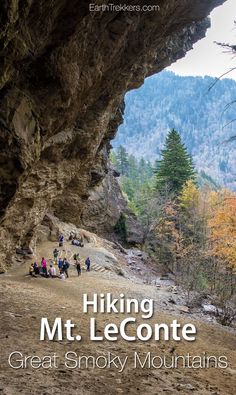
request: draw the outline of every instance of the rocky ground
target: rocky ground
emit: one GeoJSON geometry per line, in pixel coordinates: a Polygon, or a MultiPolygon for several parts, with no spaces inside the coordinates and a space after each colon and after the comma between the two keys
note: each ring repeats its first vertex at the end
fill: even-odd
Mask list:
{"type": "MultiPolygon", "coordinates": [[[[92,269],[90,273],[83,271],[81,277],[77,276],[75,268],[72,264],[69,270],[70,278],[64,281],[57,279],[33,278],[27,275],[30,258],[21,262],[7,273],[1,276],[1,329],[0,333],[1,351],[0,393],[7,395],[20,393],[27,394],[61,394],[66,392],[70,394],[139,394],[170,394],[183,393],[234,395],[236,384],[236,357],[235,353],[236,341],[234,332],[212,322],[207,323],[196,318],[186,306],[184,297],[170,280],[162,280],[153,267],[145,263],[145,256],[138,251],[123,251],[116,245],[98,238],[94,238],[82,248],[72,246],[67,242],[61,250],[61,255],[65,255],[70,259],[74,252],[79,250],[83,262],[87,255],[91,257],[92,269]],[[155,299],[155,314],[147,323],[168,323],[177,317],[180,322],[194,322],[198,330],[196,342],[151,341],[145,342],[126,342],[122,339],[115,342],[93,342],[88,340],[88,322],[90,315],[82,314],[82,293],[106,293],[111,291],[114,297],[123,292],[127,297],[134,297],[140,300],[147,297],[155,299]],[[204,355],[226,355],[229,362],[228,369],[222,369],[211,367],[207,369],[180,368],[176,369],[138,367],[134,369],[132,359],[135,351],[144,356],[150,351],[153,356],[164,354],[169,357],[176,355],[204,355]],[[82,342],[56,341],[39,341],[40,317],[71,319],[78,323],[82,337],[82,342]],[[104,369],[95,368],[65,369],[63,355],[68,351],[73,351],[80,355],[106,356],[109,352],[122,358],[128,355],[128,362],[123,372],[119,373],[117,368],[113,367],[104,369]],[[12,369],[8,364],[9,353],[17,350],[26,355],[36,355],[43,356],[55,353],[60,357],[58,367],[53,369],[12,369]]],[[[108,322],[118,323],[125,317],[118,314],[99,314],[97,318],[99,335],[108,322]]],[[[35,260],[44,255],[49,261],[53,249],[57,244],[53,242],[44,242],[37,248],[35,260]]]]}

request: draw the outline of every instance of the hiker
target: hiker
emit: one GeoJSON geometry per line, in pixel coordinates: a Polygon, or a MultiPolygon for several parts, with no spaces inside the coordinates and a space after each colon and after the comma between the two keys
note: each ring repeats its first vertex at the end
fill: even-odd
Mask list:
{"type": "Polygon", "coordinates": [[[53,252],[53,255],[55,264],[57,264],[58,254],[59,256],[59,251],[56,247],[53,252]]]}
{"type": "Polygon", "coordinates": [[[83,247],[84,247],[84,238],[82,234],[80,234],[78,238],[79,242],[80,242],[80,246],[83,247]]]}
{"type": "Polygon", "coordinates": [[[33,266],[35,275],[39,275],[40,273],[40,269],[37,263],[38,262],[34,262],[33,266]]]}
{"type": "Polygon", "coordinates": [[[43,257],[41,262],[42,270],[44,276],[47,277],[47,262],[45,258],[43,257]]]}
{"type": "Polygon", "coordinates": [[[75,253],[73,257],[73,258],[75,261],[80,259],[80,254],[79,253],[75,253]]]}
{"type": "Polygon", "coordinates": [[[61,234],[59,237],[59,247],[62,247],[64,242],[64,236],[61,234]]]}
{"type": "Polygon", "coordinates": [[[68,272],[68,270],[70,265],[68,261],[67,262],[66,258],[64,258],[63,263],[62,270],[65,274],[67,278],[69,277],[68,272]]]}
{"type": "Polygon", "coordinates": [[[51,264],[48,272],[50,277],[53,278],[57,277],[56,276],[56,268],[51,264]]]}
{"type": "Polygon", "coordinates": [[[29,275],[33,276],[34,270],[34,268],[33,263],[32,263],[29,268],[29,275]]]}
{"type": "Polygon", "coordinates": [[[85,261],[85,264],[87,268],[86,271],[90,271],[90,268],[91,262],[89,257],[87,257],[85,261]]]}
{"type": "Polygon", "coordinates": [[[58,263],[59,272],[61,270],[63,266],[63,262],[62,258],[59,258],[58,263]]]}
{"type": "Polygon", "coordinates": [[[79,247],[82,247],[81,242],[79,240],[75,239],[73,239],[71,243],[73,243],[71,244],[79,247]]]}
{"type": "Polygon", "coordinates": [[[76,264],[75,262],[76,268],[78,275],[79,277],[81,274],[81,265],[79,260],[76,260],[76,264]]]}
{"type": "Polygon", "coordinates": [[[60,279],[65,280],[65,272],[64,274],[63,270],[61,270],[59,276],[60,279]]]}
{"type": "Polygon", "coordinates": [[[77,244],[81,247],[84,247],[84,240],[82,235],[80,235],[77,239],[77,240],[79,244],[77,244]]]}
{"type": "Polygon", "coordinates": [[[69,237],[69,241],[70,241],[76,238],[76,233],[72,231],[71,230],[69,237]]]}

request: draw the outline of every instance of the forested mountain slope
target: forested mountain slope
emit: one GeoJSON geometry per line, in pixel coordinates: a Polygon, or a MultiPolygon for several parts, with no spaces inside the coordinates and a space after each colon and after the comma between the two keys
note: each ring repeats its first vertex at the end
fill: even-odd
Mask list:
{"type": "Polygon", "coordinates": [[[124,122],[120,127],[116,138],[113,143],[114,148],[121,144],[125,146],[128,151],[138,157],[143,157],[152,161],[160,157],[160,153],[167,133],[172,127],[178,130],[189,152],[193,157],[195,166],[199,172],[203,171],[211,176],[216,182],[229,188],[236,189],[235,176],[236,159],[235,155],[236,141],[226,142],[231,136],[236,135],[236,122],[230,122],[236,118],[236,104],[228,105],[236,99],[236,82],[230,79],[219,80],[209,92],[209,89],[215,80],[210,77],[184,77],[178,76],[171,72],[164,71],[147,79],[141,88],[131,91],[125,97],[126,104],[124,118],[124,122]]]}

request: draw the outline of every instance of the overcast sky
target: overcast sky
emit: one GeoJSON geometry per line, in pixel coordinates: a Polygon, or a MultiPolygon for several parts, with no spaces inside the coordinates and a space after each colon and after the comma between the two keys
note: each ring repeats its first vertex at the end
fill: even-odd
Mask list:
{"type": "MultiPolygon", "coordinates": [[[[169,69],[180,75],[202,75],[200,76],[209,75],[214,77],[218,77],[229,69],[236,66],[236,56],[234,57],[228,53],[224,53],[223,49],[215,44],[214,41],[233,44],[236,44],[236,28],[234,25],[234,20],[236,20],[236,0],[227,0],[223,5],[214,9],[210,16],[211,20],[211,28],[208,29],[206,37],[194,45],[193,50],[189,51],[185,57],[186,58],[181,59],[172,65],[169,69]]],[[[236,70],[227,75],[227,77],[236,79],[236,70]]]]}

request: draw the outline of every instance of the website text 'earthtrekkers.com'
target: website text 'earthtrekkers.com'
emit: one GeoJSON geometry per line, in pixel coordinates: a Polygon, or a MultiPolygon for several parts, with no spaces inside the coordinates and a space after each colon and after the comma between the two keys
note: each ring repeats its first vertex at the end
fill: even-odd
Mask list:
{"type": "Polygon", "coordinates": [[[153,5],[148,4],[140,5],[120,4],[109,3],[107,4],[101,4],[89,3],[89,11],[92,12],[99,12],[103,11],[114,12],[123,12],[121,11],[128,12],[147,12],[160,11],[160,6],[151,4],[153,5]]]}

